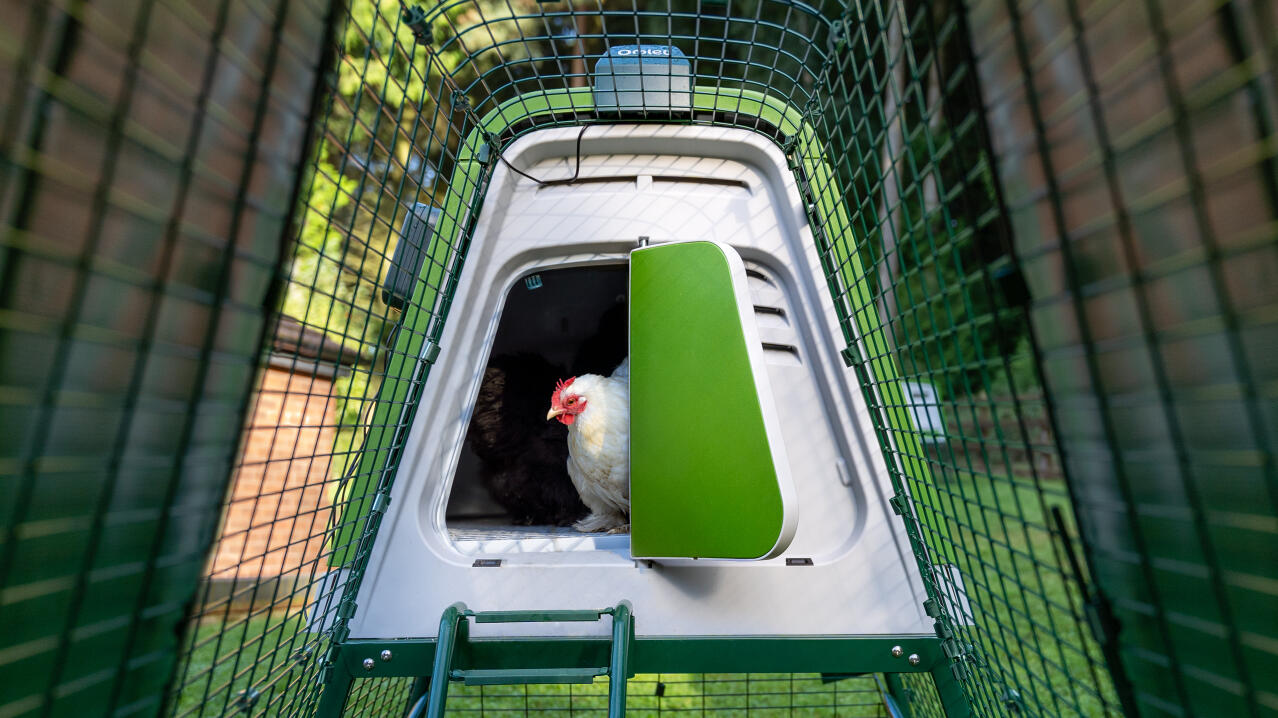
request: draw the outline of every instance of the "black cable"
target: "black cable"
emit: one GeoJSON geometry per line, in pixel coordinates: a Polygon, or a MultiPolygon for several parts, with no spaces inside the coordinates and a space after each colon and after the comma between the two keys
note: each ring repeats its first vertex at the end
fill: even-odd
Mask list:
{"type": "Polygon", "coordinates": [[[576,157],[576,164],[574,173],[572,177],[565,180],[551,180],[547,181],[538,179],[517,168],[504,157],[504,153],[498,152],[498,156],[502,163],[512,171],[519,175],[536,183],[540,186],[566,184],[570,184],[576,181],[580,175],[582,153],[581,152],[582,139],[589,125],[583,125],[577,137],[575,153],[576,157]]]}
{"type": "MultiPolygon", "coordinates": [[[[432,62],[439,62],[441,78],[452,92],[454,97],[460,96],[464,98],[465,94],[452,78],[447,69],[447,65],[439,61],[434,50],[430,33],[425,24],[426,13],[421,7],[409,7],[406,0],[399,0],[403,20],[413,34],[417,42],[427,51],[428,59],[432,62]]],[[[581,165],[581,142],[588,125],[583,125],[576,141],[576,168],[573,176],[567,180],[558,180],[546,181],[540,180],[515,167],[505,158],[503,152],[497,151],[498,157],[511,171],[536,183],[540,186],[555,184],[570,184],[578,179],[581,165]]],[[[466,101],[462,106],[462,111],[479,127],[483,127],[483,123],[466,101]]]]}

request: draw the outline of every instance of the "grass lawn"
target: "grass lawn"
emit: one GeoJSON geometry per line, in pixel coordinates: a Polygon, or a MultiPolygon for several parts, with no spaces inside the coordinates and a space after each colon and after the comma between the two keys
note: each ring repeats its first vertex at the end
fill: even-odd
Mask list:
{"type": "MultiPolygon", "coordinates": [[[[937,548],[935,562],[957,566],[965,600],[958,600],[957,582],[941,579],[941,589],[950,604],[952,615],[962,616],[959,639],[971,645],[978,671],[968,687],[975,689],[978,708],[1012,701],[1030,715],[1120,716],[1101,652],[1085,622],[1082,601],[1050,513],[1052,506],[1060,507],[1068,527],[1073,523],[1063,481],[1043,480],[1037,487],[1030,479],[1001,477],[982,471],[955,478],[952,471],[947,479],[937,479],[926,499],[933,510],[924,527],[926,543],[937,548]]],[[[911,487],[916,496],[925,496],[921,487],[911,487]]]]}
{"type": "MultiPolygon", "coordinates": [[[[627,715],[645,718],[669,713],[677,715],[710,713],[714,715],[775,717],[790,716],[839,716],[854,717],[887,715],[873,676],[856,677],[825,683],[815,674],[662,674],[636,676],[628,683],[627,715]]],[[[478,718],[484,714],[508,715],[514,713],[564,717],[587,714],[599,716],[606,715],[608,685],[605,679],[590,685],[489,687],[485,690],[458,685],[451,686],[448,710],[450,715],[478,718]]]]}

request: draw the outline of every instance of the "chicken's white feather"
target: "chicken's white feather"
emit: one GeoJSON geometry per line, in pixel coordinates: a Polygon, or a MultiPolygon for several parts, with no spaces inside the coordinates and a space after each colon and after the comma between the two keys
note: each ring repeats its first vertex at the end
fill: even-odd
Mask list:
{"type": "Polygon", "coordinates": [[[628,383],[630,375],[630,369],[628,355],[614,370],[610,376],[611,379],[623,381],[628,383]]]}
{"type": "Polygon", "coordinates": [[[581,531],[622,530],[627,529],[629,510],[629,366],[627,358],[609,378],[590,374],[577,377],[571,385],[571,393],[585,399],[585,408],[568,427],[569,458],[566,466],[570,477],[591,514],[575,525],[581,531]]]}

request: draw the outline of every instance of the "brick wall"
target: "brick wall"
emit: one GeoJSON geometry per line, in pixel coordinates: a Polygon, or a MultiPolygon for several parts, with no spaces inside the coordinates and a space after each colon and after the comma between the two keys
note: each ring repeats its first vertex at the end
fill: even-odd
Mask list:
{"type": "Polygon", "coordinates": [[[323,571],[318,561],[323,547],[323,534],[330,514],[329,472],[334,433],[334,402],[330,395],[332,380],[272,366],[264,372],[252,405],[247,437],[240,457],[225,521],[208,576],[215,582],[236,582],[276,576],[303,577],[323,571]]]}

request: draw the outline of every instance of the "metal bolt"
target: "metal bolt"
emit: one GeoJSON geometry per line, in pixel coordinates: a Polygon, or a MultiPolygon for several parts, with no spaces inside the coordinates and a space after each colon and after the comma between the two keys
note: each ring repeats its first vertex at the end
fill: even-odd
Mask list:
{"type": "Polygon", "coordinates": [[[387,662],[391,661],[392,657],[392,652],[388,649],[380,651],[380,658],[383,662],[387,662]]]}
{"type": "Polygon", "coordinates": [[[901,646],[897,645],[891,648],[890,651],[893,658],[899,658],[903,656],[903,650],[901,646]]]}
{"type": "Polygon", "coordinates": [[[365,658],[362,663],[363,667],[366,671],[372,671],[375,665],[375,661],[371,658],[365,658]]]}
{"type": "Polygon", "coordinates": [[[910,654],[907,659],[907,660],[911,666],[917,666],[922,662],[918,654],[910,654]]]}

